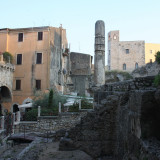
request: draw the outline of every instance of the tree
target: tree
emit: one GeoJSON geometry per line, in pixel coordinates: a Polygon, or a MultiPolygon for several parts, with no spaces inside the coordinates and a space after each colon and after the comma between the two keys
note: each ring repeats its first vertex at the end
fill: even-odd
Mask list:
{"type": "Polygon", "coordinates": [[[160,51],[158,51],[155,55],[155,59],[158,64],[160,64],[160,51]]]}
{"type": "Polygon", "coordinates": [[[51,89],[49,93],[48,106],[49,107],[51,108],[53,105],[53,89],[51,89]]]}
{"type": "Polygon", "coordinates": [[[3,58],[6,63],[10,63],[8,62],[12,63],[13,62],[13,58],[12,54],[8,52],[4,52],[3,54],[3,58]]]}

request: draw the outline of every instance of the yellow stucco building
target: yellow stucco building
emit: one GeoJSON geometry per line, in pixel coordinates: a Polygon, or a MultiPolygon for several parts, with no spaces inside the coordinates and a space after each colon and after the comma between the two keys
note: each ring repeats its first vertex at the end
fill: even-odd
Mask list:
{"type": "Polygon", "coordinates": [[[160,52],[160,44],[145,43],[145,63],[148,63],[156,61],[155,60],[155,55],[159,50],[160,52]]]}
{"type": "Polygon", "coordinates": [[[13,111],[13,107],[22,104],[27,103],[26,99],[27,100],[32,99],[36,91],[45,91],[51,88],[55,87],[59,90],[63,90],[63,82],[64,78],[63,71],[67,65],[67,63],[63,54],[68,45],[66,34],[66,30],[60,26],[59,28],[51,27],[42,27],[26,28],[10,29],[6,28],[4,29],[0,29],[0,51],[5,53],[5,51],[9,52],[13,55],[14,59],[13,63],[15,66],[15,70],[13,78],[13,99],[11,107],[8,106],[8,110],[13,111]]]}

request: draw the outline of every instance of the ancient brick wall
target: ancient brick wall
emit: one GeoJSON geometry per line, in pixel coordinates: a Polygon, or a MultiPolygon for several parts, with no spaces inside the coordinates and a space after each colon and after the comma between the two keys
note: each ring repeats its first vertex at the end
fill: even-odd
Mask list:
{"type": "Polygon", "coordinates": [[[61,129],[70,129],[70,128],[75,126],[81,120],[81,116],[82,117],[86,115],[86,112],[80,112],[76,113],[62,113],[58,116],[44,116],[38,117],[38,120],[34,122],[26,121],[21,121],[19,124],[15,125],[15,133],[19,133],[19,132],[23,133],[25,128],[25,132],[42,132],[57,131],[61,129]]]}
{"type": "Polygon", "coordinates": [[[135,80],[139,88],[133,88],[129,91],[124,89],[117,91],[113,89],[113,91],[108,91],[106,86],[102,86],[99,90],[95,91],[94,100],[94,104],[95,110],[87,114],[87,116],[83,117],[80,123],[73,128],[69,130],[67,135],[61,140],[60,145],[60,149],[64,150],[68,149],[68,145],[73,147],[69,149],[76,149],[78,148],[88,153],[94,158],[112,158],[112,160],[126,160],[131,159],[140,160],[144,160],[144,158],[148,158],[148,160],[159,160],[160,154],[158,149],[160,146],[159,138],[160,132],[159,116],[160,112],[159,105],[160,105],[159,101],[155,98],[156,92],[160,100],[160,92],[157,92],[156,88],[152,88],[152,83],[150,83],[151,78],[145,77],[147,78],[140,78],[135,80]],[[148,84],[144,87],[141,87],[146,83],[148,84]],[[153,137],[158,140],[149,139],[153,137]]]}

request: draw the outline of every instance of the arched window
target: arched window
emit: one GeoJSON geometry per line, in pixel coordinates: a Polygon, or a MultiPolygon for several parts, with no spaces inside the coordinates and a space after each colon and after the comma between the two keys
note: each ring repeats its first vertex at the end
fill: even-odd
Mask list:
{"type": "Polygon", "coordinates": [[[124,62],[123,66],[123,70],[126,70],[126,64],[124,62]]]}
{"type": "Polygon", "coordinates": [[[135,69],[139,68],[138,67],[138,63],[135,63],[135,69]]]}

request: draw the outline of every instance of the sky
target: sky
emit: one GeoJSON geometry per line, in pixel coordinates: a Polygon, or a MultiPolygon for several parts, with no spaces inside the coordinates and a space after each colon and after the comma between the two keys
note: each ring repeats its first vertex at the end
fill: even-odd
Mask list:
{"type": "Polygon", "coordinates": [[[61,23],[64,29],[66,29],[68,42],[70,44],[70,48],[72,52],[79,52],[89,54],[94,56],[94,44],[95,24],[97,20],[103,20],[105,23],[106,45],[106,63],[107,61],[107,35],[109,31],[116,30],[120,30],[120,40],[124,41],[145,40],[146,43],[160,43],[160,0],[0,0],[0,28],[22,28],[31,27],[48,26],[59,27],[61,23]]]}

